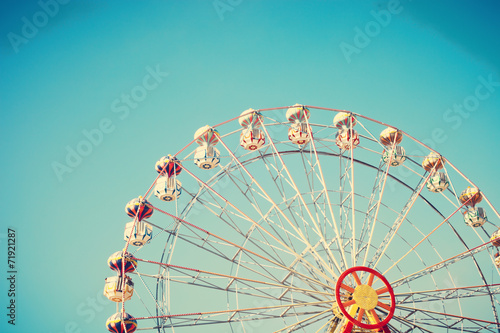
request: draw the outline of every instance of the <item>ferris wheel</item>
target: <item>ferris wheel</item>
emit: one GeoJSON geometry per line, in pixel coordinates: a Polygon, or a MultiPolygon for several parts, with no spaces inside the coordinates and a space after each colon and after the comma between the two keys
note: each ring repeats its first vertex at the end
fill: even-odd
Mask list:
{"type": "Polygon", "coordinates": [[[291,106],[246,111],[218,125],[206,126],[194,131],[194,138],[179,152],[161,157],[149,171],[152,180],[124,207],[129,219],[125,226],[123,249],[111,255],[107,262],[116,275],[106,278],[104,293],[118,308],[105,324],[111,332],[255,332],[499,332],[500,257],[497,250],[500,245],[499,215],[484,193],[445,157],[400,129],[351,111],[295,104],[291,106]]]}

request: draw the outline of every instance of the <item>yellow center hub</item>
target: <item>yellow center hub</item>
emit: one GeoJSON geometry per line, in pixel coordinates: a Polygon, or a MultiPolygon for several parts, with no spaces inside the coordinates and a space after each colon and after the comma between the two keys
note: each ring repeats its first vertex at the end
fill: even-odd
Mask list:
{"type": "Polygon", "coordinates": [[[378,296],[375,290],[371,287],[367,285],[358,285],[355,290],[352,296],[357,305],[362,309],[366,310],[370,310],[374,309],[377,305],[378,301],[378,296]]]}

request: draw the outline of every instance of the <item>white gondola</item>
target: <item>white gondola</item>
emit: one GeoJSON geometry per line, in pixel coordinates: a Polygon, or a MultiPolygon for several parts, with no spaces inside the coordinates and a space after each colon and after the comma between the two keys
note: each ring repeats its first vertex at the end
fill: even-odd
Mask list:
{"type": "Polygon", "coordinates": [[[473,207],[480,202],[481,202],[483,197],[479,189],[475,187],[471,187],[469,186],[463,191],[462,192],[459,197],[459,201],[466,206],[471,207],[473,207]]]}
{"type": "Polygon", "coordinates": [[[391,166],[395,167],[399,166],[404,163],[405,159],[406,161],[406,156],[404,148],[400,146],[397,146],[393,149],[388,149],[383,151],[382,158],[383,162],[387,164],[390,160],[391,166]]]}
{"type": "Polygon", "coordinates": [[[172,177],[169,178],[165,177],[161,177],[157,180],[154,191],[155,196],[161,200],[169,202],[177,199],[182,193],[182,183],[178,180],[172,177]]]}
{"type": "Polygon", "coordinates": [[[202,146],[205,145],[215,146],[219,141],[219,134],[217,130],[213,128],[208,125],[205,125],[197,130],[194,135],[194,139],[196,140],[196,143],[202,146]]]}
{"type": "Polygon", "coordinates": [[[486,213],[484,209],[480,207],[469,207],[465,213],[464,214],[464,220],[466,224],[472,227],[481,227],[487,220],[487,218],[486,213]]]}
{"type": "Polygon", "coordinates": [[[339,130],[337,134],[336,135],[336,144],[340,149],[345,150],[349,150],[353,149],[357,147],[360,141],[359,138],[357,131],[349,129],[345,129],[343,130],[339,130]]]}
{"type": "Polygon", "coordinates": [[[304,145],[308,143],[310,139],[310,136],[308,132],[307,124],[303,124],[296,123],[292,124],[288,131],[288,137],[290,141],[294,144],[300,145],[304,145]]]}
{"type": "Polygon", "coordinates": [[[122,302],[122,300],[127,301],[131,299],[133,294],[134,288],[134,284],[129,276],[125,276],[125,284],[122,276],[113,276],[105,279],[105,285],[103,294],[110,300],[114,302],[122,302]]]}
{"type": "Polygon", "coordinates": [[[397,145],[400,144],[403,138],[403,136],[402,132],[394,128],[390,127],[388,127],[381,132],[380,137],[380,142],[385,146],[390,149],[393,145],[397,145]]]}
{"type": "Polygon", "coordinates": [[[492,235],[490,239],[492,245],[498,247],[500,247],[500,229],[496,231],[492,234],[492,235]]]}
{"type": "Polygon", "coordinates": [[[259,129],[243,129],[243,130],[240,136],[240,144],[245,150],[249,150],[252,151],[257,150],[263,147],[265,143],[265,136],[263,131],[259,129]]]}
{"type": "Polygon", "coordinates": [[[153,230],[152,226],[146,222],[140,221],[135,222],[133,221],[126,224],[124,234],[124,240],[128,242],[130,237],[130,244],[136,246],[142,246],[148,242],[152,238],[153,230]]]}
{"type": "Polygon", "coordinates": [[[302,145],[307,144],[310,140],[310,135],[308,127],[308,120],[310,117],[310,111],[304,105],[296,104],[287,110],[286,115],[287,120],[292,123],[288,131],[288,138],[293,144],[302,145]]]}
{"type": "Polygon", "coordinates": [[[286,113],[286,116],[287,120],[293,123],[307,123],[307,119],[311,118],[310,117],[310,111],[304,106],[300,104],[294,104],[293,107],[289,108],[286,113]]]}
{"type": "Polygon", "coordinates": [[[242,127],[247,128],[258,128],[262,125],[263,118],[262,114],[251,108],[242,112],[242,113],[239,118],[239,123],[242,127]]]}
{"type": "Polygon", "coordinates": [[[338,112],[334,118],[333,122],[334,126],[341,130],[349,129],[350,128],[354,127],[357,123],[356,117],[350,113],[342,112],[338,112]]]}
{"type": "Polygon", "coordinates": [[[429,191],[436,193],[442,192],[448,188],[449,186],[449,182],[447,177],[445,173],[443,172],[435,172],[429,179],[427,182],[426,186],[429,191]]]}
{"type": "Polygon", "coordinates": [[[194,155],[194,163],[200,168],[205,170],[209,170],[215,168],[220,162],[220,153],[218,149],[212,146],[201,146],[196,149],[194,155]]]}
{"type": "Polygon", "coordinates": [[[441,155],[438,154],[434,152],[431,152],[430,154],[425,157],[422,163],[422,166],[426,171],[431,172],[435,172],[443,168],[445,162],[441,155]]]}
{"type": "Polygon", "coordinates": [[[497,252],[494,256],[495,267],[496,266],[498,268],[500,268],[500,253],[497,252]]]}

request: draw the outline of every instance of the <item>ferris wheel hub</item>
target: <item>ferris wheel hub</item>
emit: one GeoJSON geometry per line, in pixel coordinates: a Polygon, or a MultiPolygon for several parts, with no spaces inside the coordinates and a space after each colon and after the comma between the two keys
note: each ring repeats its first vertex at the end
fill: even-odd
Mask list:
{"type": "Polygon", "coordinates": [[[344,316],[348,321],[348,328],[343,332],[351,332],[354,325],[360,328],[373,330],[374,329],[384,329],[393,316],[395,309],[395,298],[393,290],[387,279],[382,274],[371,268],[362,266],[356,266],[348,269],[341,274],[337,281],[335,291],[336,301],[339,309],[344,316]]]}
{"type": "Polygon", "coordinates": [[[357,286],[352,296],[357,305],[362,309],[366,310],[370,310],[374,309],[377,305],[378,301],[378,296],[375,290],[371,286],[364,284],[357,286]]]}

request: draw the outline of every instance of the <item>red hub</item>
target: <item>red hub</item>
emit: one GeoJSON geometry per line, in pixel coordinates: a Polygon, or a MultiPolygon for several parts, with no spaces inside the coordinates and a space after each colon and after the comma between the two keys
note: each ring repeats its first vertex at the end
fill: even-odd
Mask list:
{"type": "Polygon", "coordinates": [[[341,274],[337,282],[335,291],[336,299],[339,309],[349,322],[344,332],[351,332],[353,325],[367,329],[377,330],[381,329],[385,332],[389,332],[387,325],[392,318],[395,310],[395,298],[393,290],[389,283],[382,274],[370,268],[361,266],[350,268],[341,274]],[[368,273],[366,281],[362,282],[357,272],[364,272],[368,273]],[[376,308],[382,309],[385,315],[375,311],[376,308]]]}

